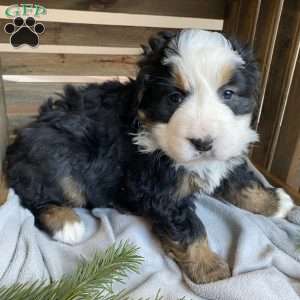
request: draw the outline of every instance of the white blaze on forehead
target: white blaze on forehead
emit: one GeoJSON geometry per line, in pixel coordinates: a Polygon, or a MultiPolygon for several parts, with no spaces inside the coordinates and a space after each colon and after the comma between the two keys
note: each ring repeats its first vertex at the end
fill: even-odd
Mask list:
{"type": "Polygon", "coordinates": [[[221,33],[198,30],[186,30],[181,32],[177,40],[173,39],[169,45],[171,49],[176,49],[176,52],[170,50],[164,63],[176,66],[176,69],[180,71],[182,75],[187,81],[191,89],[197,87],[200,83],[210,89],[214,89],[218,88],[219,77],[224,68],[233,68],[244,63],[244,62],[237,52],[233,51],[231,44],[221,33]]]}

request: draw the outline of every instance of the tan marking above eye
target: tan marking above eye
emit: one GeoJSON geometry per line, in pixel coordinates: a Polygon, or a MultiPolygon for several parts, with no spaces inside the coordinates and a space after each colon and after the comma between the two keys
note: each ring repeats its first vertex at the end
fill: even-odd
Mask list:
{"type": "Polygon", "coordinates": [[[180,90],[184,92],[187,92],[188,90],[188,83],[186,79],[185,78],[184,74],[182,74],[178,68],[179,67],[174,67],[173,70],[173,74],[175,82],[176,87],[180,90]]]}
{"type": "Polygon", "coordinates": [[[140,120],[145,120],[146,118],[145,112],[141,110],[138,110],[138,116],[140,120]]]}
{"type": "Polygon", "coordinates": [[[144,127],[149,129],[153,126],[153,122],[147,117],[146,113],[142,110],[138,110],[137,114],[140,122],[142,123],[144,127]]]}
{"type": "Polygon", "coordinates": [[[234,65],[228,64],[229,65],[224,65],[219,72],[217,76],[217,81],[216,83],[218,87],[221,87],[229,83],[230,79],[231,80],[235,70],[235,66],[234,65]]]}

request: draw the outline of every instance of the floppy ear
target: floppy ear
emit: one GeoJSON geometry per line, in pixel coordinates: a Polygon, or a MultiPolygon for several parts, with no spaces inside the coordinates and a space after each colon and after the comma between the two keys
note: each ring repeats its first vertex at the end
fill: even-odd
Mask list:
{"type": "Polygon", "coordinates": [[[144,73],[145,72],[140,71],[136,79],[136,97],[135,95],[136,100],[135,104],[135,108],[138,109],[142,100],[146,86],[147,82],[148,81],[150,76],[149,75],[144,73]]]}
{"type": "Polygon", "coordinates": [[[148,65],[150,66],[156,63],[160,62],[161,58],[164,57],[164,51],[168,46],[169,43],[171,39],[175,37],[177,33],[176,32],[162,31],[158,33],[157,34],[157,35],[151,37],[148,42],[148,45],[141,45],[141,46],[143,50],[142,56],[138,64],[139,67],[142,68],[146,67],[148,65]]]}
{"type": "Polygon", "coordinates": [[[251,126],[255,126],[258,114],[258,102],[260,86],[260,80],[261,76],[259,66],[254,54],[252,47],[248,44],[244,44],[244,45],[233,38],[228,38],[231,44],[233,50],[237,52],[241,56],[245,63],[241,70],[245,75],[252,89],[253,97],[256,101],[256,105],[254,110],[252,114],[252,119],[251,126]]]}
{"type": "Polygon", "coordinates": [[[147,45],[141,45],[143,52],[140,59],[138,63],[140,69],[137,76],[136,83],[136,107],[138,108],[140,104],[144,94],[145,88],[146,90],[147,81],[149,81],[151,72],[153,69],[158,70],[161,65],[162,65],[162,61],[165,56],[165,51],[168,47],[170,40],[176,36],[176,32],[161,31],[154,36],[150,38],[147,45]]]}
{"type": "Polygon", "coordinates": [[[228,38],[231,44],[233,50],[237,52],[241,57],[244,61],[245,63],[244,67],[242,71],[244,72],[248,79],[250,84],[255,92],[256,93],[258,92],[260,81],[260,72],[259,67],[252,48],[249,44],[243,44],[232,38],[228,38]]]}

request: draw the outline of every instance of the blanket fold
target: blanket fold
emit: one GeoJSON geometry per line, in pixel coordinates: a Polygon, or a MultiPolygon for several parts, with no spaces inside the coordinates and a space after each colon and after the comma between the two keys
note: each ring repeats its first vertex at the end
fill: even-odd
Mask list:
{"type": "MultiPolygon", "coordinates": [[[[166,256],[151,231],[149,226],[141,218],[121,214],[111,209],[94,209],[92,213],[84,209],[77,209],[87,228],[85,241],[75,246],[71,246],[57,242],[35,227],[33,215],[21,206],[18,196],[10,189],[7,201],[0,209],[0,286],[40,279],[48,281],[59,278],[64,274],[73,271],[81,257],[90,258],[95,251],[104,249],[116,242],[128,240],[141,248],[139,254],[145,258],[140,270],[140,274],[131,274],[126,284],[127,289],[132,297],[137,299],[141,297],[154,297],[160,288],[163,299],[177,299],[183,297],[191,299],[245,300],[249,299],[262,300],[292,300],[300,299],[300,249],[296,247],[300,236],[300,207],[294,208],[288,216],[288,220],[274,219],[252,214],[231,205],[203,195],[198,195],[197,206],[197,212],[207,229],[210,244],[213,250],[227,260],[232,270],[233,277],[225,280],[203,285],[196,285],[183,275],[174,261],[166,256]]],[[[125,285],[115,284],[115,290],[122,289],[125,285]]]]}

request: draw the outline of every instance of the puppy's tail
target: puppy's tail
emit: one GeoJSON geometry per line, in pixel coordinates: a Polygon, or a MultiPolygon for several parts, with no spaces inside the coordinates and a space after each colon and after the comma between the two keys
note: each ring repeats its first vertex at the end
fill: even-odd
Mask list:
{"type": "Polygon", "coordinates": [[[64,92],[61,94],[58,93],[56,94],[59,98],[55,100],[53,98],[49,98],[40,108],[39,113],[40,111],[40,115],[43,115],[49,112],[58,111],[65,112],[69,112],[73,111],[73,112],[82,110],[84,106],[83,102],[83,98],[81,95],[80,91],[75,88],[74,86],[70,85],[66,85],[64,88],[64,92]]]}

